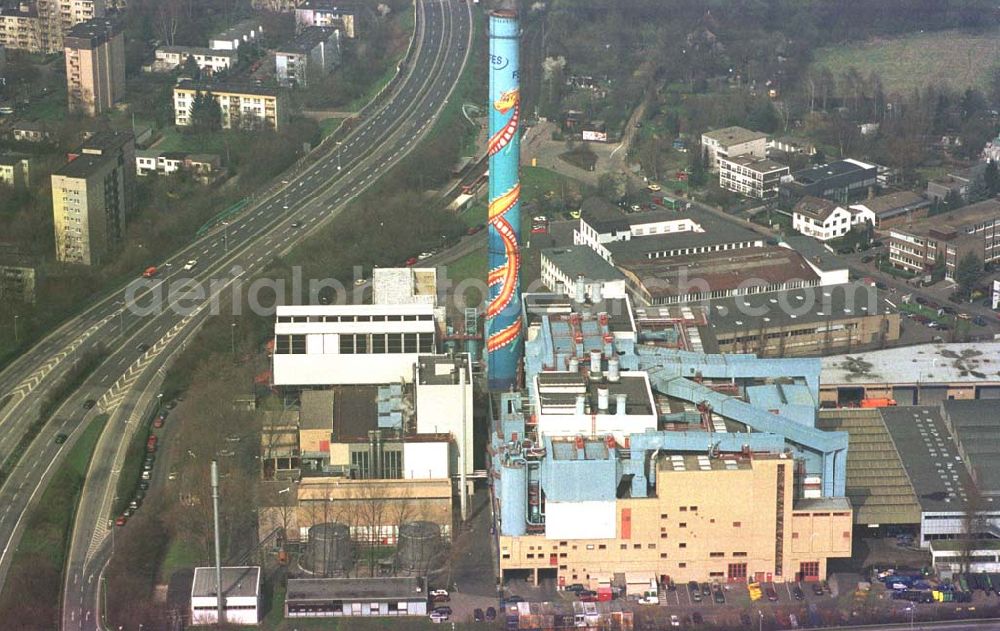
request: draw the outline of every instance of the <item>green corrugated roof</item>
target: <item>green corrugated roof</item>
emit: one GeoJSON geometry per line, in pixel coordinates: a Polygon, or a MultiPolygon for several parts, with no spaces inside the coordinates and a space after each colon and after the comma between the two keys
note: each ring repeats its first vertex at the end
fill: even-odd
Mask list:
{"type": "Polygon", "coordinates": [[[900,458],[878,410],[846,409],[820,410],[817,425],[820,429],[846,431],[849,435],[849,444],[846,468],[846,492],[854,510],[854,522],[859,525],[876,524],[912,524],[920,522],[920,505],[900,458]]]}

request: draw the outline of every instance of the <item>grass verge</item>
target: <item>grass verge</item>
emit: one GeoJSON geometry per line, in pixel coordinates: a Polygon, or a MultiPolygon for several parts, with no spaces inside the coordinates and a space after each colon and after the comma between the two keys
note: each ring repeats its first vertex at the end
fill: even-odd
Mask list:
{"type": "Polygon", "coordinates": [[[0,619],[11,621],[33,621],[41,628],[59,628],[63,568],[77,505],[92,453],[108,419],[108,415],[100,415],[94,419],[79,437],[49,483],[39,502],[28,514],[23,536],[14,554],[3,592],[0,596],[0,619]]]}

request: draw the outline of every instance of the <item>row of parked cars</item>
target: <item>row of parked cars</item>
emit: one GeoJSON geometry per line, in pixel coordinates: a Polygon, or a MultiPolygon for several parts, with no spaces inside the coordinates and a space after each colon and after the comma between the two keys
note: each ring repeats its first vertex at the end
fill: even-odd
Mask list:
{"type": "Polygon", "coordinates": [[[176,401],[171,401],[152,419],[151,428],[147,436],[142,470],[130,503],[115,520],[115,526],[120,527],[125,526],[128,520],[141,506],[151,481],[159,440],[157,434],[152,430],[162,428],[165,424],[169,411],[176,405],[176,401]]]}

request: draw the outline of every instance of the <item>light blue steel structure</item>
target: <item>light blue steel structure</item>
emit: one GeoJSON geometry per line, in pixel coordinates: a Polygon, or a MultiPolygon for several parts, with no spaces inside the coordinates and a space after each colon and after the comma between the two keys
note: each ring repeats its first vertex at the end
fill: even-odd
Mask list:
{"type": "Polygon", "coordinates": [[[487,375],[489,388],[495,391],[506,391],[518,385],[518,373],[523,350],[519,273],[520,261],[520,194],[519,171],[520,147],[519,43],[520,31],[516,11],[498,10],[491,13],[489,19],[490,62],[489,83],[489,206],[488,229],[488,274],[489,296],[486,314],[487,375]]]}

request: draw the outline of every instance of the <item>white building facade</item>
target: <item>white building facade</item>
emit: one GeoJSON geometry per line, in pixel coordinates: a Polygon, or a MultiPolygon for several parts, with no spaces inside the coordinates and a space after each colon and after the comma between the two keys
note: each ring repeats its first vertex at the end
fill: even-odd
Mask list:
{"type": "Polygon", "coordinates": [[[275,385],[296,386],[342,384],[377,384],[411,382],[414,374],[413,367],[419,356],[435,353],[437,329],[433,306],[424,304],[401,305],[283,306],[277,308],[274,343],[273,376],[275,385]]]}
{"type": "Polygon", "coordinates": [[[755,199],[770,199],[778,196],[779,190],[779,185],[783,177],[791,176],[789,167],[770,160],[760,160],[743,156],[732,158],[719,158],[719,184],[721,188],[755,199]]]}

